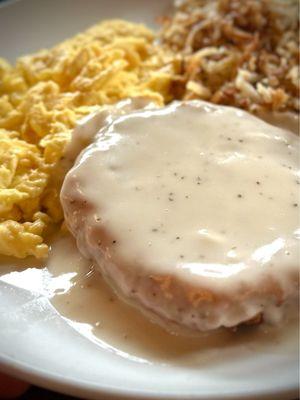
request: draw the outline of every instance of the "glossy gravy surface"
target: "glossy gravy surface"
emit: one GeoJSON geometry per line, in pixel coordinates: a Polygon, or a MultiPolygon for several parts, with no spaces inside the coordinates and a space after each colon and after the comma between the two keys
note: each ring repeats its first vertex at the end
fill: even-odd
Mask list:
{"type": "MultiPolygon", "coordinates": [[[[108,258],[117,263],[129,264],[135,269],[135,263],[147,273],[174,274],[186,280],[199,281],[208,287],[224,291],[231,291],[235,283],[239,283],[241,279],[257,280],[262,276],[261,268],[279,279],[288,292],[290,282],[285,280],[290,273],[295,277],[299,268],[299,137],[289,132],[278,129],[242,111],[227,107],[218,107],[201,102],[192,102],[188,104],[175,104],[161,109],[136,112],[120,118],[113,122],[83,154],[72,172],[78,181],[75,190],[83,194],[92,211],[88,217],[89,229],[104,225],[109,231],[109,239],[103,238],[102,248],[108,258]]],[[[88,255],[93,256],[83,245],[81,249],[88,255]]]]}
{"type": "Polygon", "coordinates": [[[58,292],[52,297],[51,302],[61,314],[68,318],[71,325],[101,346],[117,352],[122,356],[136,358],[146,361],[168,363],[177,363],[198,366],[213,362],[221,362],[232,358],[248,356],[254,351],[258,352],[262,349],[271,353],[279,344],[285,348],[287,354],[292,353],[297,346],[297,322],[295,318],[287,315],[281,327],[272,326],[265,324],[259,327],[244,327],[236,331],[221,329],[215,332],[204,333],[196,337],[171,334],[117,297],[91,263],[84,260],[76,248],[74,240],[68,236],[57,241],[53,247],[53,254],[48,263],[48,270],[55,275],[76,272],[75,276],[71,279],[71,285],[68,290],[58,292]],[[66,263],[66,252],[68,255],[66,263]]]}
{"type": "MultiPolygon", "coordinates": [[[[272,327],[266,324],[258,326],[239,328],[237,332],[222,330],[201,335],[196,338],[170,334],[119,299],[106,284],[91,262],[84,259],[77,249],[74,239],[68,235],[53,242],[49,259],[45,264],[35,260],[18,261],[7,258],[0,259],[0,280],[33,292],[38,292],[49,298],[49,300],[71,326],[96,344],[121,355],[138,361],[172,363],[182,363],[197,367],[210,362],[224,362],[263,351],[269,353],[280,350],[287,356],[294,354],[298,346],[298,322],[283,321],[280,327],[272,327]]],[[[268,151],[270,157],[274,155],[277,161],[286,156],[287,151],[292,151],[288,156],[293,155],[293,143],[289,141],[291,136],[279,134],[278,138],[274,137],[268,142],[274,153],[268,151]]],[[[280,182],[281,192],[285,192],[286,205],[296,200],[291,179],[286,182],[280,182]]],[[[222,124],[219,135],[223,135],[222,145],[225,150],[232,151],[232,136],[225,134],[222,124]]],[[[265,204],[271,203],[271,190],[273,186],[269,184],[264,187],[265,204]]],[[[179,185],[182,176],[173,175],[170,182],[178,189],[185,187],[179,185]]],[[[294,167],[286,163],[286,167],[282,166],[288,177],[294,177],[294,167]]],[[[293,231],[294,227],[293,223],[286,221],[286,232],[293,231]]],[[[261,185],[251,180],[249,190],[261,185]]],[[[172,202],[165,198],[163,200],[169,207],[172,202]]],[[[262,134],[262,143],[269,140],[262,134]]],[[[163,168],[161,175],[167,175],[167,171],[163,168]]],[[[169,149],[165,149],[162,154],[167,154],[169,149]]],[[[236,153],[236,162],[241,161],[236,153]]],[[[251,154],[255,158],[262,154],[251,154]]],[[[208,234],[208,244],[212,238],[208,234]]],[[[241,200],[238,196],[234,201],[241,200]]],[[[255,141],[251,143],[255,147],[255,141]]],[[[296,161],[292,156],[292,162],[296,161]]],[[[240,148],[239,153],[243,153],[240,148]]]]}
{"type": "Polygon", "coordinates": [[[195,337],[178,335],[169,333],[118,298],[95,269],[92,262],[85,260],[77,250],[75,240],[68,234],[55,240],[52,245],[49,260],[43,265],[33,260],[19,261],[6,258],[0,261],[1,272],[0,281],[37,293],[43,294],[74,329],[96,344],[123,357],[140,362],[156,362],[166,364],[181,364],[193,367],[209,366],[211,362],[220,364],[251,356],[255,353],[271,354],[275,351],[280,351],[287,357],[292,356],[297,348],[298,338],[298,325],[296,320],[287,320],[279,327],[265,324],[258,326],[240,328],[236,331],[222,329],[195,337]]]}

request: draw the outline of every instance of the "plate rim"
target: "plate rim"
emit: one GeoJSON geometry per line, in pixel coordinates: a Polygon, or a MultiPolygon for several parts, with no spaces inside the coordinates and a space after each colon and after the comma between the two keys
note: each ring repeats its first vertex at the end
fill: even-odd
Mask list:
{"type": "MultiPolygon", "coordinates": [[[[50,371],[45,368],[35,368],[34,365],[20,361],[15,358],[0,353],[0,371],[15,377],[46,388],[77,397],[87,396],[91,399],[108,398],[128,400],[149,400],[153,399],[160,400],[182,400],[186,399],[193,400],[220,400],[220,395],[207,393],[201,394],[192,393],[184,395],[182,393],[176,394],[161,393],[155,390],[128,389],[115,387],[88,381],[84,379],[80,380],[70,377],[66,377],[61,374],[50,371]]],[[[298,396],[299,384],[295,382],[294,386],[289,385],[276,390],[276,387],[271,389],[270,387],[265,390],[259,389],[258,391],[253,388],[240,388],[234,392],[229,392],[222,395],[222,400],[253,400],[258,398],[268,400],[280,400],[296,398],[298,396]]],[[[0,5],[0,11],[11,6],[16,6],[21,3],[21,0],[4,0],[0,5]]]]}
{"type": "MultiPolygon", "coordinates": [[[[207,393],[201,394],[191,394],[183,395],[182,393],[176,394],[169,394],[146,390],[120,389],[116,387],[101,385],[83,380],[74,379],[70,377],[65,377],[60,374],[47,371],[47,369],[37,368],[31,365],[17,360],[6,355],[0,354],[0,372],[7,373],[14,377],[36,385],[68,395],[71,395],[76,397],[89,396],[89,399],[98,399],[100,395],[106,398],[133,400],[182,400],[186,399],[193,400],[220,400],[220,395],[207,393]]],[[[254,399],[267,400],[290,400],[298,396],[299,384],[292,387],[286,387],[279,390],[275,388],[263,390],[247,389],[222,394],[222,400],[250,400],[254,399]]]]}

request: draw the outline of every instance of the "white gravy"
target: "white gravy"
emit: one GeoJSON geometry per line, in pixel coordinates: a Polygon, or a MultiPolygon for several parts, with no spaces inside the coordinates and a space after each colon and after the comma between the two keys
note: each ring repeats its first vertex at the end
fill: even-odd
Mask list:
{"type": "Polygon", "coordinates": [[[282,351],[286,357],[293,354],[297,347],[298,337],[297,320],[290,320],[280,327],[271,326],[267,324],[251,327],[242,327],[235,331],[222,329],[195,337],[177,335],[169,333],[118,298],[108,286],[90,261],[84,259],[77,249],[75,241],[69,234],[55,240],[52,245],[49,259],[46,264],[42,265],[34,260],[18,260],[3,257],[0,261],[1,281],[5,282],[30,291],[43,294],[74,329],[98,345],[123,357],[138,361],[188,365],[196,367],[242,358],[262,351],[269,354],[275,351],[282,351]]]}
{"type": "MultiPolygon", "coordinates": [[[[0,260],[0,280],[33,292],[39,292],[48,298],[58,311],[74,328],[94,342],[125,357],[141,359],[150,362],[157,361],[165,363],[183,363],[195,366],[226,359],[231,360],[235,357],[242,357],[254,352],[271,352],[278,351],[278,345],[287,357],[293,354],[298,345],[298,321],[285,322],[279,327],[270,326],[266,324],[252,327],[241,327],[235,332],[228,330],[220,330],[196,337],[187,337],[170,334],[159,326],[153,323],[118,298],[103,280],[101,276],[95,269],[92,262],[85,260],[77,250],[74,239],[68,235],[55,241],[51,247],[49,260],[45,263],[32,259],[20,260],[4,257],[0,260]]],[[[95,132],[87,131],[87,125],[82,125],[78,130],[78,134],[86,136],[82,141],[82,145],[70,147],[70,158],[75,157],[85,144],[91,140],[95,132]],[[92,136],[87,137],[87,132],[92,136]]],[[[289,192],[285,182],[281,182],[285,186],[282,192],[289,192]]],[[[271,186],[264,189],[271,193],[271,186]]],[[[223,126],[219,134],[224,134],[223,126]]],[[[94,121],[98,124],[100,117],[94,121]]],[[[275,152],[276,158],[281,156],[275,152]]],[[[229,140],[226,146],[230,145],[229,140]]]]}
{"type": "MultiPolygon", "coordinates": [[[[159,277],[174,276],[192,286],[199,286],[215,294],[233,296],[242,290],[252,291],[261,286],[259,296],[243,300],[243,292],[235,298],[236,303],[249,301],[248,310],[227,318],[224,308],[220,306],[218,318],[204,328],[212,329],[218,325],[233,326],[246,315],[250,318],[262,310],[266,318],[275,319],[279,317],[277,304],[267,304],[260,296],[268,284],[273,285],[274,294],[279,289],[283,298],[296,297],[299,266],[299,249],[298,242],[300,235],[299,212],[299,138],[294,134],[274,127],[240,110],[195,101],[188,104],[176,103],[161,109],[136,112],[117,119],[98,135],[97,139],[81,156],[67,177],[62,192],[62,199],[67,221],[83,254],[98,261],[105,274],[120,282],[121,292],[127,296],[132,289],[124,277],[125,273],[131,274],[136,269],[139,275],[159,277]],[[82,198],[89,208],[85,215],[82,206],[68,206],[82,198]],[[109,263],[108,267],[102,260],[102,255],[109,263]],[[98,230],[98,234],[92,237],[90,233],[98,230]],[[112,268],[112,263],[123,268],[112,268]]],[[[159,306],[146,299],[144,305],[160,314],[159,306]]]]}

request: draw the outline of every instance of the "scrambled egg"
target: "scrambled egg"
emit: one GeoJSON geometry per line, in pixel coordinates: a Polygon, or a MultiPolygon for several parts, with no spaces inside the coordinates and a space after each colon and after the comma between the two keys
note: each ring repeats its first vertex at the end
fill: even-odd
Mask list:
{"type": "Polygon", "coordinates": [[[56,179],[57,167],[77,120],[107,104],[112,104],[123,98],[138,96],[148,96],[160,105],[172,100],[172,85],[176,71],[179,67],[174,59],[163,53],[161,49],[153,43],[154,34],[143,26],[119,20],[103,22],[49,50],[43,50],[35,54],[19,58],[15,67],[0,58],[0,254],[23,258],[30,255],[40,258],[47,256],[48,248],[45,239],[49,226],[62,222],[63,216],[59,200],[61,179],[56,179]]]}

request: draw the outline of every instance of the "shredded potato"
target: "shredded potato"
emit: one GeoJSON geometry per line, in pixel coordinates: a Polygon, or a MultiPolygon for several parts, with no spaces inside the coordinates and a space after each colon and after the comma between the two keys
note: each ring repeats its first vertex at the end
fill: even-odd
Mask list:
{"type": "Polygon", "coordinates": [[[162,44],[166,50],[171,50],[182,58],[182,86],[181,90],[183,99],[203,99],[214,103],[234,106],[254,113],[262,111],[284,111],[299,112],[299,2],[295,0],[183,0],[176,2],[177,6],[173,16],[162,18],[163,27],[160,36],[162,44]]]}
{"type": "Polygon", "coordinates": [[[172,84],[177,68],[175,58],[169,56],[153,43],[154,34],[143,26],[118,20],[114,20],[101,23],[49,50],[43,50],[35,54],[19,58],[15,66],[11,66],[4,60],[0,59],[0,254],[21,257],[32,255],[39,258],[47,255],[48,248],[44,241],[48,226],[62,221],[63,216],[59,200],[60,184],[61,180],[55,178],[58,163],[77,120],[107,104],[112,104],[125,97],[147,96],[159,104],[172,100],[172,84]]]}
{"type": "Polygon", "coordinates": [[[299,23],[297,15],[291,18],[297,1],[291,0],[282,7],[280,0],[182,0],[177,2],[177,7],[173,17],[162,18],[163,28],[158,38],[160,44],[154,44],[154,34],[144,26],[119,20],[105,21],[59,44],[53,48],[19,58],[14,66],[0,58],[0,254],[24,258],[31,255],[39,258],[47,256],[48,247],[45,241],[49,228],[54,224],[61,224],[63,217],[59,196],[63,175],[59,164],[77,121],[87,115],[127,97],[148,97],[160,106],[174,99],[202,99],[216,103],[232,105],[255,113],[271,110],[299,112],[299,23]]]}

